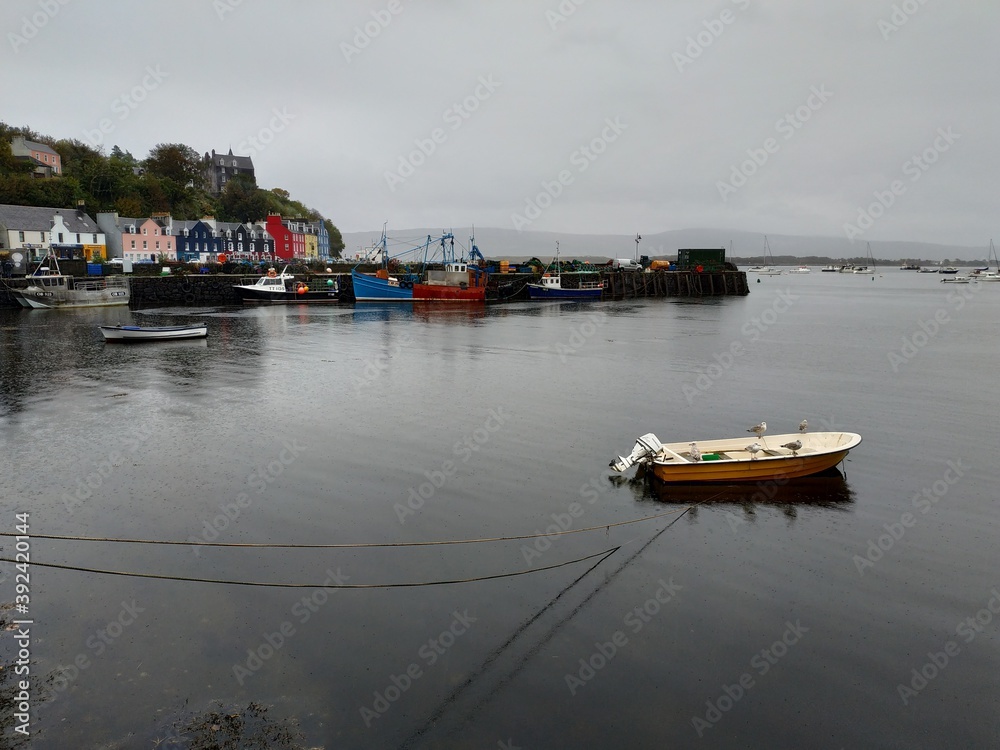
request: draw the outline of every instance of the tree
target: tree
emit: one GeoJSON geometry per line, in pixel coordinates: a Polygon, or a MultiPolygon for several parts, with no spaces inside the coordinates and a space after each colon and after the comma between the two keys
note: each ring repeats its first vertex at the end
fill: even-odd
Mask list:
{"type": "Polygon", "coordinates": [[[329,219],[324,219],[323,221],[329,235],[330,241],[330,251],[332,256],[337,257],[341,256],[345,246],[341,233],[337,227],[329,219]]]}
{"type": "Polygon", "coordinates": [[[237,175],[227,183],[220,198],[221,218],[226,221],[243,222],[254,222],[266,218],[268,211],[268,202],[265,193],[257,187],[255,181],[247,175],[237,175]]]}
{"type": "Polygon", "coordinates": [[[202,158],[192,148],[183,144],[158,144],[151,151],[144,163],[147,172],[170,181],[183,189],[190,185],[195,188],[201,188],[204,184],[204,175],[202,158]]]}

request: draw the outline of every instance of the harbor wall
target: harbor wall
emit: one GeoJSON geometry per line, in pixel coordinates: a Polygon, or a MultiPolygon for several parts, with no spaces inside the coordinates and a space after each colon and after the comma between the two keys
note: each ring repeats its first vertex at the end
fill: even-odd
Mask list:
{"type": "MultiPolygon", "coordinates": [[[[608,271],[599,274],[605,284],[603,299],[625,299],[649,297],[680,297],[741,296],[749,294],[746,273],[741,271],[657,271],[652,272],[608,271]]],[[[240,301],[233,288],[235,284],[252,283],[257,277],[221,274],[190,274],[165,276],[137,275],[130,276],[131,292],[130,307],[134,309],[165,306],[203,306],[238,305],[240,301]]],[[[529,300],[527,284],[539,282],[540,274],[493,274],[488,281],[487,301],[493,303],[529,300]]],[[[352,303],[354,299],[350,273],[300,274],[296,276],[312,288],[325,288],[329,279],[339,284],[341,302],[352,303]]],[[[24,288],[28,282],[26,278],[2,279],[0,286],[0,305],[18,306],[7,290],[24,288]]],[[[563,273],[561,279],[565,288],[577,288],[582,280],[594,281],[594,273],[563,273]]]]}

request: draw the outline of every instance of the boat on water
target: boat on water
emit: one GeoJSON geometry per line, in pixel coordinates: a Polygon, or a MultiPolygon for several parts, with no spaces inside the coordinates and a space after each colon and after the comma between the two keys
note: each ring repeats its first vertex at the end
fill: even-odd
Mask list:
{"type": "Polygon", "coordinates": [[[833,265],[828,265],[821,269],[822,272],[831,272],[835,273],[840,271],[841,267],[833,265]]]}
{"type": "Polygon", "coordinates": [[[330,278],[324,286],[321,281],[318,289],[311,288],[304,282],[295,280],[294,274],[289,274],[286,267],[279,273],[273,268],[253,283],[232,286],[244,304],[329,304],[339,303],[339,284],[330,278]]]}
{"type": "Polygon", "coordinates": [[[919,271],[921,267],[917,264],[907,262],[903,262],[900,267],[900,270],[915,270],[919,271]]]}
{"type": "Polygon", "coordinates": [[[991,259],[996,261],[997,265],[997,270],[990,270],[990,266],[974,269],[971,275],[976,281],[989,282],[996,282],[1000,281],[1000,259],[997,255],[992,239],[990,240],[990,254],[988,257],[988,264],[991,259]]]}
{"type": "Polygon", "coordinates": [[[782,270],[773,266],[773,259],[766,234],[764,238],[765,246],[765,250],[763,260],[763,265],[751,267],[747,272],[755,273],[759,275],[764,275],[773,276],[782,274],[782,270]]]}
{"type": "Polygon", "coordinates": [[[970,276],[948,276],[940,279],[940,283],[961,284],[968,284],[980,281],[980,279],[970,276]]]}
{"type": "Polygon", "coordinates": [[[151,327],[131,326],[98,326],[106,342],[139,342],[207,338],[207,324],[192,324],[190,325],[151,327]]]}
{"type": "Polygon", "coordinates": [[[568,299],[573,300],[601,300],[604,289],[604,281],[581,281],[578,288],[566,288],[562,286],[561,271],[561,264],[559,260],[559,245],[557,241],[555,258],[544,271],[538,283],[530,283],[526,285],[531,299],[536,300],[568,299]],[[548,270],[554,266],[554,271],[548,270]]]}
{"type": "MultiPolygon", "coordinates": [[[[410,273],[394,274],[389,271],[386,234],[384,230],[380,243],[382,267],[373,274],[360,273],[356,266],[352,271],[352,281],[355,299],[359,302],[374,302],[401,301],[485,303],[488,274],[470,262],[455,258],[453,233],[445,233],[438,240],[442,255],[443,268],[429,268],[428,252],[433,240],[429,234],[424,246],[423,273],[410,273]]],[[[472,238],[472,252],[479,253],[472,238]]]]}
{"type": "Polygon", "coordinates": [[[938,269],[936,268],[924,267],[920,267],[917,273],[938,273],[938,269]]]}
{"type": "Polygon", "coordinates": [[[22,307],[33,309],[62,309],[119,306],[128,305],[130,298],[129,278],[122,276],[114,276],[77,279],[60,271],[57,258],[52,254],[40,262],[34,273],[28,277],[29,282],[26,288],[20,290],[10,289],[11,294],[22,307]]]}
{"type": "Polygon", "coordinates": [[[614,471],[621,472],[636,464],[642,465],[658,480],[671,483],[732,482],[749,482],[773,479],[782,480],[815,475],[837,466],[863,440],[859,434],[843,432],[815,432],[776,435],[764,438],[762,433],[756,438],[736,438],[662,444],[654,433],[648,433],[638,438],[629,456],[619,456],[609,464],[614,471]]]}
{"type": "Polygon", "coordinates": [[[788,270],[787,273],[792,274],[806,274],[811,272],[810,268],[806,266],[801,266],[788,270]]]}
{"type": "Polygon", "coordinates": [[[953,267],[949,266],[950,267],[945,267],[938,270],[938,273],[943,274],[952,274],[952,275],[956,274],[960,271],[957,267],[953,267]]]}

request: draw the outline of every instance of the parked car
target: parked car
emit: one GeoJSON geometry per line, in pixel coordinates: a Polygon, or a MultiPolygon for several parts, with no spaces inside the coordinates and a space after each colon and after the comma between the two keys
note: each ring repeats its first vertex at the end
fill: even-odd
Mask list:
{"type": "Polygon", "coordinates": [[[113,258],[109,260],[108,259],[107,264],[115,266],[124,266],[124,258],[113,258]]]}

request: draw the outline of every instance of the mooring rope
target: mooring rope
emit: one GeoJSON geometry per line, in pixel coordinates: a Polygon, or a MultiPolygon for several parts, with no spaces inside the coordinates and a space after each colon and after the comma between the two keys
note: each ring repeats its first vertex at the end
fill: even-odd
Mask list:
{"type": "MultiPolygon", "coordinates": [[[[557,564],[507,573],[479,576],[461,579],[450,579],[430,581],[357,584],[325,583],[291,583],[244,581],[187,577],[90,568],[52,563],[38,562],[33,560],[28,564],[33,567],[43,567],[97,574],[163,580],[260,587],[287,588],[363,589],[386,588],[410,588],[449,585],[516,577],[564,567],[600,557],[605,560],[622,547],[617,546],[603,551],[557,564]]],[[[16,562],[10,558],[0,557],[0,562],[16,562]]]]}

